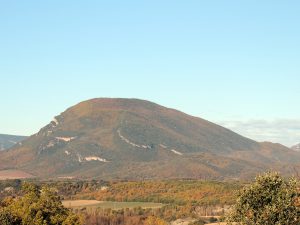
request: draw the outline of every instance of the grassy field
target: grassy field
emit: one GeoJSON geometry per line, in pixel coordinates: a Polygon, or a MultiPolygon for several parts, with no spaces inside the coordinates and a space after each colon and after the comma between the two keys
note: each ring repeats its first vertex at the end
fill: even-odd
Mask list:
{"type": "Polygon", "coordinates": [[[63,206],[70,208],[82,208],[84,207],[96,209],[95,208],[109,209],[108,208],[115,210],[117,210],[129,208],[129,209],[136,208],[140,207],[144,209],[151,208],[160,208],[164,206],[165,205],[160,203],[142,202],[120,202],[106,201],[86,200],[67,200],[63,201],[63,206]]]}
{"type": "Polygon", "coordinates": [[[66,201],[62,201],[63,206],[69,208],[81,207],[95,205],[102,203],[101,201],[93,200],[64,200],[66,201]]]}

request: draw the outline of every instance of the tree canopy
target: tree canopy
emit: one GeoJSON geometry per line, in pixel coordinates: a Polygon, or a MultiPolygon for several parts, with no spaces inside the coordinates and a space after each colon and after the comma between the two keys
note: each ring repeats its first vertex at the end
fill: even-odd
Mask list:
{"type": "Polygon", "coordinates": [[[24,183],[22,188],[23,192],[22,196],[15,198],[7,198],[2,201],[0,207],[0,225],[16,225],[18,224],[27,225],[80,225],[81,221],[79,217],[63,206],[61,202],[59,197],[54,190],[46,186],[40,188],[34,184],[24,183]]]}
{"type": "Polygon", "coordinates": [[[235,204],[226,219],[229,225],[235,222],[235,224],[250,225],[256,224],[257,225],[263,225],[267,224],[274,225],[296,225],[300,224],[300,219],[299,196],[297,189],[297,182],[293,177],[287,180],[281,177],[277,172],[270,172],[256,177],[255,182],[243,188],[239,194],[235,204]]]}
{"type": "Polygon", "coordinates": [[[163,220],[159,218],[154,216],[151,216],[146,219],[144,224],[147,225],[167,225],[167,223],[163,220]]]}

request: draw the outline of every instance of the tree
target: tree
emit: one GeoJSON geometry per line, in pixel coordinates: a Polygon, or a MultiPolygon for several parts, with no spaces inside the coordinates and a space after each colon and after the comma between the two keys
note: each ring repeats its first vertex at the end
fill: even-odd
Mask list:
{"type": "Polygon", "coordinates": [[[167,223],[163,220],[159,218],[154,216],[151,216],[146,219],[144,224],[147,225],[167,225],[167,223]]]}
{"type": "Polygon", "coordinates": [[[4,208],[0,208],[0,224],[3,225],[16,225],[21,224],[21,219],[14,215],[8,210],[4,208]]]}
{"type": "Polygon", "coordinates": [[[295,225],[300,224],[300,209],[298,204],[299,196],[297,189],[297,182],[293,177],[288,180],[283,179],[277,172],[269,172],[256,177],[255,182],[250,185],[243,188],[239,194],[235,204],[227,216],[226,220],[228,225],[233,223],[231,222],[236,222],[236,224],[249,225],[263,225],[267,224],[274,225],[295,225]]]}
{"type": "Polygon", "coordinates": [[[66,225],[64,224],[73,225],[80,225],[81,223],[80,218],[69,210],[63,207],[59,197],[54,190],[47,187],[42,187],[41,189],[37,186],[29,183],[25,183],[22,188],[24,195],[15,199],[7,199],[1,204],[2,206],[0,209],[0,224],[11,225],[17,224],[30,225],[66,225]]]}

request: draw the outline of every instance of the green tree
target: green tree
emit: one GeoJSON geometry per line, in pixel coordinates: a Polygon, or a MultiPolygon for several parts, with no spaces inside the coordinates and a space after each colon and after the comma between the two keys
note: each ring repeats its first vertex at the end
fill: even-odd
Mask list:
{"type": "Polygon", "coordinates": [[[21,219],[11,213],[8,209],[4,208],[0,208],[0,224],[3,225],[17,225],[21,224],[21,219]]]}
{"type": "Polygon", "coordinates": [[[296,225],[300,224],[300,212],[298,202],[297,182],[293,177],[288,180],[283,179],[277,172],[269,172],[260,176],[256,177],[255,182],[241,190],[234,206],[227,216],[226,220],[227,224],[232,224],[234,221],[236,224],[249,225],[296,225]]]}
{"type": "Polygon", "coordinates": [[[2,202],[2,206],[0,209],[0,224],[11,225],[17,224],[28,225],[71,225],[80,225],[81,221],[79,217],[71,212],[71,211],[63,207],[59,197],[55,191],[45,186],[40,189],[36,185],[25,183],[22,188],[24,195],[15,199],[8,199],[2,202]]]}

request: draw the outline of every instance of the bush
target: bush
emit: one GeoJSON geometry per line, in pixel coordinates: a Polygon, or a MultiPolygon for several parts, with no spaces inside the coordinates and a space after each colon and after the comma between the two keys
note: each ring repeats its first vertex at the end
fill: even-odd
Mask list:
{"type": "Polygon", "coordinates": [[[189,224],[190,225],[204,225],[205,223],[205,221],[201,219],[199,220],[198,220],[189,224]]]}
{"type": "Polygon", "coordinates": [[[0,224],[11,225],[17,224],[32,225],[67,225],[80,225],[81,223],[80,218],[69,210],[63,207],[59,197],[55,192],[47,187],[40,188],[36,185],[25,183],[22,188],[24,195],[15,199],[8,199],[4,201],[0,210],[0,224]]]}
{"type": "Polygon", "coordinates": [[[151,217],[148,217],[145,221],[144,225],[167,225],[167,223],[163,220],[159,218],[154,216],[149,216],[151,217]]]}
{"type": "Polygon", "coordinates": [[[16,225],[21,224],[21,219],[17,217],[10,212],[9,211],[9,210],[2,208],[0,210],[0,224],[3,225],[16,225]]]}
{"type": "Polygon", "coordinates": [[[218,221],[218,219],[214,217],[211,217],[208,219],[209,223],[214,223],[218,221]]]}
{"type": "Polygon", "coordinates": [[[297,191],[297,185],[296,180],[292,178],[288,180],[283,179],[277,172],[269,172],[257,177],[254,183],[242,189],[239,194],[235,204],[227,216],[226,220],[230,225],[233,222],[237,222],[237,224],[250,224],[263,225],[267,224],[274,225],[296,225],[300,224],[300,211],[297,203],[299,195],[297,191]]]}

